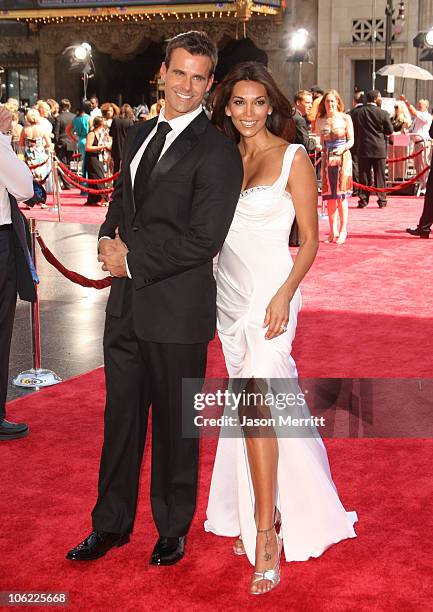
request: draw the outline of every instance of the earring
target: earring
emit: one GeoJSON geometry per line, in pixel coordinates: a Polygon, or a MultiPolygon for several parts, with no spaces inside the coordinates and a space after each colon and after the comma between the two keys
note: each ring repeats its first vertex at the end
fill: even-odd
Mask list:
{"type": "Polygon", "coordinates": [[[268,113],[268,116],[272,115],[272,111],[273,112],[271,109],[270,111],[268,111],[267,115],[268,113]]]}
{"type": "Polygon", "coordinates": [[[227,112],[225,113],[227,117],[231,117],[231,113],[229,112],[227,112]]]}

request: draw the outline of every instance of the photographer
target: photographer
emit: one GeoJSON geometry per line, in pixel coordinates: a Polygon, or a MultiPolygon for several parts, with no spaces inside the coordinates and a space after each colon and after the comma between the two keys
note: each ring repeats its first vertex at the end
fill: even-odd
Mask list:
{"type": "Polygon", "coordinates": [[[28,426],[22,423],[16,424],[6,420],[5,408],[7,393],[9,362],[9,357],[17,296],[17,292],[22,300],[34,301],[36,297],[32,269],[32,264],[28,247],[28,235],[27,222],[18,207],[17,201],[25,201],[33,196],[33,177],[26,164],[17,158],[11,146],[12,124],[12,114],[0,105],[0,440],[9,440],[23,437],[28,434],[28,426]]]}

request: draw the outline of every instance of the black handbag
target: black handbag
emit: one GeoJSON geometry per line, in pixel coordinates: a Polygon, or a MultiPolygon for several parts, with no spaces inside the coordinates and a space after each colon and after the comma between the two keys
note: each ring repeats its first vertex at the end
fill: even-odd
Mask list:
{"type": "Polygon", "coordinates": [[[32,197],[23,203],[31,207],[37,204],[46,204],[47,195],[45,190],[43,186],[35,180],[33,180],[33,189],[34,193],[32,197]]]}

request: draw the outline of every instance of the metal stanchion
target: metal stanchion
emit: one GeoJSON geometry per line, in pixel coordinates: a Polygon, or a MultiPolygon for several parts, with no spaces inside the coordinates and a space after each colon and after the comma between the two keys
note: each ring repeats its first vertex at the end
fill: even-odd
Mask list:
{"type": "MultiPolygon", "coordinates": [[[[18,374],[12,383],[17,387],[32,388],[37,388],[55,385],[63,380],[51,370],[41,368],[40,330],[38,287],[35,283],[36,299],[31,305],[31,322],[32,344],[32,353],[33,367],[18,374]]],[[[31,254],[36,270],[36,240],[37,232],[35,219],[30,219],[31,247],[31,254]]]]}
{"type": "Polygon", "coordinates": [[[53,207],[49,210],[53,212],[57,211],[59,223],[61,220],[61,213],[60,190],[60,186],[58,166],[57,160],[54,152],[50,152],[51,166],[52,177],[53,187],[53,207]]]}
{"type": "Polygon", "coordinates": [[[321,211],[319,214],[319,218],[327,218],[328,216],[326,210],[326,206],[323,197],[321,199],[321,211]]]}
{"type": "MultiPolygon", "coordinates": [[[[328,216],[326,210],[326,206],[322,196],[321,199],[321,207],[320,211],[318,215],[320,219],[329,217],[328,216]]],[[[314,167],[317,177],[317,166],[318,166],[320,162],[319,161],[321,158],[321,152],[315,151],[314,163],[314,167]]]]}

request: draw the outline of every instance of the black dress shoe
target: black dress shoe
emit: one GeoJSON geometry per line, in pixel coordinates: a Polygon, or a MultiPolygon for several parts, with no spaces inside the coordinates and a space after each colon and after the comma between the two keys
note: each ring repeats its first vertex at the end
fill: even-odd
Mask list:
{"type": "Polygon", "coordinates": [[[425,230],[421,228],[418,227],[414,229],[408,228],[406,228],[406,232],[413,236],[418,236],[421,238],[427,239],[429,238],[430,230],[425,230]]]}
{"type": "Polygon", "coordinates": [[[383,203],[378,203],[378,207],[381,208],[385,208],[387,205],[387,203],[385,202],[381,202],[383,203]]]}
{"type": "Polygon", "coordinates": [[[365,208],[367,205],[367,203],[359,202],[357,206],[357,208],[365,208]]]}
{"type": "Polygon", "coordinates": [[[10,440],[22,438],[28,435],[29,431],[28,426],[24,423],[14,423],[10,422],[3,418],[0,421],[0,440],[10,440]]]}
{"type": "Polygon", "coordinates": [[[103,556],[113,547],[120,547],[128,543],[130,539],[129,534],[124,535],[109,533],[102,531],[92,531],[90,535],[81,543],[77,546],[69,551],[66,556],[67,559],[78,561],[86,561],[98,559],[103,556]]]}
{"type": "Polygon", "coordinates": [[[161,566],[173,565],[182,559],[184,555],[186,536],[181,537],[160,537],[155,546],[151,557],[150,564],[161,566]]]}

